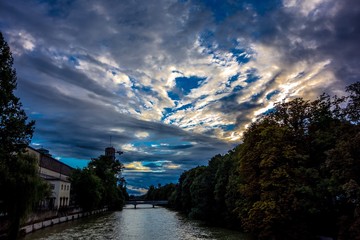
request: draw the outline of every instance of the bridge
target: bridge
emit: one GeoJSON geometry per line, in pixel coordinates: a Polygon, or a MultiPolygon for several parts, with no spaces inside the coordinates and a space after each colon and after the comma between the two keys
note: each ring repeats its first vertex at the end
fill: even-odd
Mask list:
{"type": "Polygon", "coordinates": [[[166,206],[168,205],[168,201],[166,200],[130,200],[126,202],[126,204],[133,205],[134,205],[134,209],[138,208],[137,207],[137,205],[142,205],[140,204],[147,205],[152,205],[153,208],[155,208],[155,206],[166,206]]]}

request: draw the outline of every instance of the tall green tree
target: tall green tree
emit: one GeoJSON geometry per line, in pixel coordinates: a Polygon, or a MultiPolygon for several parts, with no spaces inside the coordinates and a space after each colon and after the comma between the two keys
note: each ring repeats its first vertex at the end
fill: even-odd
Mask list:
{"type": "Polygon", "coordinates": [[[101,179],[103,186],[104,191],[103,191],[101,204],[106,205],[110,208],[115,210],[122,209],[125,200],[125,196],[123,194],[123,190],[124,186],[120,184],[121,182],[121,173],[123,166],[119,160],[115,159],[110,156],[106,156],[102,155],[97,158],[93,158],[89,164],[89,168],[93,170],[97,176],[101,179]]]}
{"type": "Polygon", "coordinates": [[[125,198],[128,198],[124,183],[124,178],[121,177],[121,172],[123,167],[120,161],[116,160],[109,156],[102,155],[97,158],[92,159],[88,166],[82,170],[78,169],[74,171],[70,178],[75,199],[77,204],[78,204],[85,210],[90,210],[105,206],[113,210],[121,210],[125,202],[125,198]]]}
{"type": "Polygon", "coordinates": [[[36,207],[40,200],[51,195],[50,185],[38,176],[38,163],[36,158],[27,154],[19,154],[18,153],[15,166],[9,168],[10,172],[6,176],[6,186],[2,190],[7,194],[4,194],[4,202],[10,223],[10,227],[8,233],[8,239],[16,239],[21,225],[26,220],[27,214],[36,209],[36,207]]]}
{"type": "Polygon", "coordinates": [[[34,121],[29,122],[25,112],[22,108],[22,105],[19,98],[14,95],[14,92],[17,86],[17,81],[16,72],[12,65],[13,65],[13,58],[10,49],[1,32],[0,33],[0,158],[3,161],[10,161],[16,157],[13,153],[23,152],[26,146],[30,143],[34,129],[34,121]]]}
{"type": "Polygon", "coordinates": [[[40,182],[36,169],[36,162],[31,158],[19,155],[24,152],[26,147],[30,143],[34,129],[34,121],[29,122],[19,98],[13,94],[17,86],[17,81],[16,72],[13,66],[13,58],[10,49],[1,32],[0,33],[0,188],[3,194],[0,197],[0,211],[7,213],[11,221],[10,226],[9,239],[16,239],[21,219],[25,217],[28,210],[33,204],[32,199],[36,199],[36,182],[40,182]],[[35,191],[27,191],[32,188],[35,191]]]}
{"type": "Polygon", "coordinates": [[[104,193],[103,185],[100,178],[95,175],[94,171],[88,168],[81,169],[75,169],[70,177],[70,179],[72,186],[72,190],[75,201],[83,210],[88,211],[100,207],[100,203],[102,198],[103,191],[104,193]]]}

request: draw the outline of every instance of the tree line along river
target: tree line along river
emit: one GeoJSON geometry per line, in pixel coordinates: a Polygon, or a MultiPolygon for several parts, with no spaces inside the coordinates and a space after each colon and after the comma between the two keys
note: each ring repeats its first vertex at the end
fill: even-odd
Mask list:
{"type": "Polygon", "coordinates": [[[107,213],[57,225],[43,229],[25,236],[24,240],[36,240],[40,239],[45,240],[76,239],[89,239],[93,240],[100,239],[142,240],[190,240],[197,239],[246,240],[251,239],[244,234],[239,232],[220,228],[208,227],[198,221],[190,220],[178,213],[161,207],[152,208],[152,205],[141,205],[134,209],[133,205],[127,205],[122,211],[107,213]]]}

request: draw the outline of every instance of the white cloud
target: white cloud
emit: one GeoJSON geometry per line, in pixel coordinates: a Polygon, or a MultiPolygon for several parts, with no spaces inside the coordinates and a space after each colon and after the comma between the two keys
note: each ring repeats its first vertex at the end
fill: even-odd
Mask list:
{"type": "Polygon", "coordinates": [[[137,138],[142,139],[146,138],[150,135],[149,134],[148,132],[136,132],[135,135],[137,138]]]}
{"type": "Polygon", "coordinates": [[[300,12],[305,16],[307,16],[312,12],[321,4],[327,2],[329,2],[329,0],[283,0],[283,3],[284,7],[289,8],[293,8],[300,9],[300,12]]]}
{"type": "Polygon", "coordinates": [[[16,55],[21,55],[26,52],[33,51],[36,47],[36,41],[32,34],[22,29],[15,29],[8,32],[10,39],[9,41],[12,46],[12,53],[16,55]]]}
{"type": "Polygon", "coordinates": [[[125,169],[124,171],[128,172],[128,171],[145,172],[151,172],[151,168],[144,166],[143,166],[142,162],[136,161],[126,164],[124,164],[125,169]]]}
{"type": "Polygon", "coordinates": [[[113,128],[109,129],[109,131],[117,133],[124,133],[125,131],[125,129],[123,128],[113,128]]]}
{"type": "Polygon", "coordinates": [[[140,150],[136,148],[133,144],[129,143],[127,144],[125,144],[121,146],[121,148],[123,151],[132,152],[130,151],[137,152],[140,150]]]}
{"type": "Polygon", "coordinates": [[[148,189],[135,186],[131,185],[127,185],[126,187],[128,190],[136,192],[140,194],[146,194],[148,190],[148,189]]]}
{"type": "Polygon", "coordinates": [[[169,164],[165,164],[164,167],[167,169],[180,169],[181,167],[181,165],[177,164],[167,163],[169,164]]]}

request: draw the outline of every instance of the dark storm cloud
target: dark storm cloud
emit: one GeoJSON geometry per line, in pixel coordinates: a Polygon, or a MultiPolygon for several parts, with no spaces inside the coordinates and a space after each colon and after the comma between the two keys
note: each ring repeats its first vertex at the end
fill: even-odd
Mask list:
{"type": "MultiPolygon", "coordinates": [[[[35,140],[42,138],[46,139],[48,145],[53,147],[54,154],[61,154],[65,157],[75,157],[89,159],[103,153],[104,148],[108,145],[109,136],[112,136],[113,144],[120,146],[135,139],[134,132],[141,130],[148,131],[155,135],[154,139],[160,139],[170,136],[175,136],[186,141],[196,141],[200,142],[200,146],[208,145],[217,147],[209,147],[205,150],[211,150],[217,153],[222,151],[222,147],[227,147],[227,145],[216,139],[196,134],[192,134],[177,127],[155,122],[144,121],[137,119],[125,114],[114,112],[112,108],[87,101],[82,101],[78,99],[63,95],[55,88],[26,81],[19,87],[19,91],[23,92],[24,100],[31,96],[33,107],[41,114],[50,117],[44,117],[36,118],[36,113],[33,117],[37,122],[37,128],[35,134],[35,140]],[[117,127],[127,129],[124,133],[113,132],[108,129],[113,129],[117,127]],[[67,147],[71,144],[71,148],[67,147]]],[[[166,154],[156,154],[155,149],[147,148],[151,155],[139,152],[125,153],[124,156],[126,162],[135,161],[145,161],[143,160],[155,161],[161,159],[171,159],[175,162],[181,162],[184,157],[174,155],[174,153],[166,154]]],[[[175,150],[186,150],[190,152],[193,159],[205,160],[202,153],[204,149],[188,144],[186,145],[164,146],[161,148],[175,150]]]]}
{"type": "Polygon", "coordinates": [[[83,48],[90,48],[97,52],[108,49],[111,56],[127,69],[138,68],[149,63],[144,62],[144,56],[152,56],[151,62],[176,61],[185,58],[188,47],[196,37],[199,30],[209,23],[204,12],[194,10],[190,13],[186,4],[169,1],[147,1],[141,4],[135,1],[120,2],[106,1],[99,3],[95,1],[74,1],[66,13],[59,16],[56,12],[64,12],[65,6],[59,5],[61,9],[54,7],[52,3],[43,2],[39,7],[33,1],[19,1],[12,3],[1,3],[0,12],[4,19],[14,20],[13,16],[18,16],[13,24],[22,29],[27,29],[37,40],[46,40],[47,45],[65,48],[71,48],[77,51],[83,48]],[[163,55],[164,59],[159,59],[157,55],[163,55]],[[171,55],[164,54],[171,51],[171,55]],[[38,18],[39,14],[43,19],[38,18]]]}
{"type": "Polygon", "coordinates": [[[124,174],[123,174],[128,183],[128,187],[127,189],[130,195],[131,194],[143,194],[146,192],[141,192],[141,190],[143,191],[152,185],[157,187],[159,183],[163,185],[163,183],[173,183],[177,182],[178,178],[183,171],[172,171],[168,173],[133,173],[129,174],[125,172],[124,174]]]}
{"type": "Polygon", "coordinates": [[[301,61],[306,61],[311,64],[323,59],[331,59],[331,67],[335,70],[339,80],[344,81],[347,85],[359,79],[357,79],[360,72],[358,66],[360,59],[360,48],[358,47],[360,40],[360,6],[360,2],[356,0],[345,0],[340,2],[336,1],[323,1],[317,8],[305,15],[301,13],[300,2],[296,6],[291,8],[281,7],[262,15],[256,14],[256,10],[246,9],[241,9],[226,20],[222,25],[218,26],[216,33],[217,39],[221,41],[220,46],[229,47],[234,40],[238,38],[246,39],[242,43],[252,43],[257,42],[276,47],[282,55],[284,63],[293,63],[301,61]]]}
{"type": "Polygon", "coordinates": [[[298,94],[306,97],[307,92],[320,92],[325,84],[332,92],[359,79],[360,5],[359,0],[295,1],[170,1],[166,0],[134,1],[36,1],[14,0],[0,2],[0,29],[8,40],[14,55],[18,78],[18,93],[30,118],[37,121],[33,142],[48,148],[55,156],[82,159],[88,159],[99,156],[109,144],[109,137],[112,136],[112,144],[118,149],[124,148],[124,154],[119,157],[126,165],[136,162],[148,172],[137,172],[136,166],[124,173],[129,184],[136,190],[160,183],[176,181],[181,172],[195,166],[205,164],[215,154],[224,153],[233,148],[239,140],[240,132],[256,117],[256,113],[274,99],[284,98],[298,94]],[[328,85],[323,78],[317,81],[316,76],[325,69],[337,77],[328,85]],[[189,85],[188,79],[192,76],[207,79],[199,85],[189,85]],[[178,90],[178,99],[174,101],[168,97],[169,92],[178,90]],[[317,84],[307,86],[307,77],[315,79],[317,84]],[[184,86],[177,86],[176,78],[184,80],[184,86]],[[304,88],[304,92],[296,91],[296,84],[304,88]],[[318,62],[329,62],[313,69],[318,62]],[[227,129],[223,126],[235,126],[235,131],[227,129]],[[159,166],[159,161],[169,163],[159,166]],[[229,138],[234,132],[236,138],[229,138]]]}
{"type": "Polygon", "coordinates": [[[42,74],[46,74],[49,79],[53,78],[64,81],[73,85],[87,90],[101,96],[114,97],[114,95],[108,90],[87,77],[85,74],[77,72],[67,66],[61,66],[52,64],[51,59],[47,59],[46,57],[40,58],[42,57],[29,57],[19,59],[18,63],[25,67],[27,67],[37,71],[42,74]]]}

